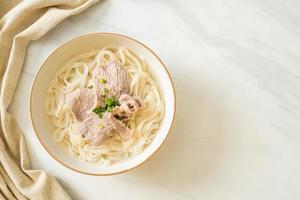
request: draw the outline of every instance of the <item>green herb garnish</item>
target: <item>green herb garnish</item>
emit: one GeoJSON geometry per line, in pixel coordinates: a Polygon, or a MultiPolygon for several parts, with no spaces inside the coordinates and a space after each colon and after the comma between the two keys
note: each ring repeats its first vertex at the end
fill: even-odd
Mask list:
{"type": "Polygon", "coordinates": [[[100,129],[106,128],[105,127],[105,125],[103,124],[101,124],[99,125],[100,129]]]}
{"type": "Polygon", "coordinates": [[[109,89],[108,88],[104,88],[104,93],[107,94],[109,93],[109,89]]]}
{"type": "Polygon", "coordinates": [[[114,108],[115,107],[120,104],[119,103],[116,99],[115,99],[112,97],[105,99],[105,102],[104,102],[106,106],[108,112],[112,112],[112,111],[114,108]]]}
{"type": "Polygon", "coordinates": [[[113,108],[114,107],[107,107],[107,111],[110,112],[112,112],[113,108]]]}
{"type": "Polygon", "coordinates": [[[93,85],[88,86],[89,89],[92,89],[93,87],[93,85]]]}
{"type": "Polygon", "coordinates": [[[92,110],[92,111],[100,117],[98,118],[102,118],[102,113],[106,111],[106,108],[103,108],[97,107],[92,110]]]}
{"type": "Polygon", "coordinates": [[[106,83],[106,79],[102,78],[98,81],[102,84],[105,84],[106,83]]]}
{"type": "Polygon", "coordinates": [[[112,112],[112,111],[115,107],[119,105],[119,103],[115,98],[111,97],[106,99],[105,98],[104,104],[105,102],[105,106],[104,108],[98,107],[94,108],[92,111],[100,117],[98,118],[102,118],[103,115],[101,114],[106,111],[111,112],[112,112]]]}
{"type": "Polygon", "coordinates": [[[108,88],[104,88],[100,95],[103,97],[105,97],[109,92],[108,88]]]}
{"type": "Polygon", "coordinates": [[[113,106],[114,107],[118,105],[119,104],[117,100],[115,98],[111,97],[104,100],[106,101],[104,102],[106,106],[110,106],[108,107],[113,106]]]}
{"type": "Polygon", "coordinates": [[[100,95],[103,97],[107,96],[106,95],[103,91],[100,95]]]}

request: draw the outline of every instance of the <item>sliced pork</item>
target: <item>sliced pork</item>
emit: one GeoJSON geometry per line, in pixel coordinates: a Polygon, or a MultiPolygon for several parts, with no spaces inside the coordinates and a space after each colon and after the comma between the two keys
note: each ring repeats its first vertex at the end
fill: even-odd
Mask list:
{"type": "Polygon", "coordinates": [[[88,112],[90,110],[94,107],[96,97],[92,90],[85,88],[79,88],[66,95],[65,101],[72,111],[78,121],[82,121],[86,119],[88,116],[89,115],[88,112]]]}
{"type": "Polygon", "coordinates": [[[95,69],[93,73],[94,82],[95,90],[99,96],[114,97],[118,99],[120,95],[124,94],[128,94],[130,91],[130,82],[131,80],[127,72],[121,65],[118,61],[109,61],[105,66],[101,66],[95,69]]]}
{"type": "Polygon", "coordinates": [[[83,138],[87,140],[92,144],[97,145],[101,144],[103,141],[107,136],[113,129],[109,115],[110,114],[106,114],[102,117],[104,118],[99,118],[97,115],[91,114],[81,123],[79,123],[76,131],[78,135],[79,133],[83,138]]]}
{"type": "Polygon", "coordinates": [[[106,112],[102,117],[103,118],[100,118],[96,115],[92,114],[82,122],[78,124],[76,131],[76,133],[81,135],[81,136],[92,144],[97,145],[101,144],[107,136],[112,130],[116,130],[124,140],[126,140],[130,139],[131,135],[131,133],[130,129],[125,126],[125,124],[113,117],[111,113],[106,112]]]}

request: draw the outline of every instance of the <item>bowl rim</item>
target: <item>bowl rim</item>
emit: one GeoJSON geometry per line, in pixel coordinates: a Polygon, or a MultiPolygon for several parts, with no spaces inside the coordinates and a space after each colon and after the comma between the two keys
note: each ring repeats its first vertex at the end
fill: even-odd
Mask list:
{"type": "Polygon", "coordinates": [[[92,33],[80,35],[60,44],[59,46],[52,51],[42,63],[39,68],[35,75],[31,86],[30,93],[29,108],[31,124],[32,124],[35,134],[43,147],[52,158],[65,167],[79,173],[87,175],[96,176],[107,176],[120,174],[134,169],[142,165],[157,153],[165,142],[170,133],[173,126],[176,112],[176,96],[174,84],[171,76],[165,64],[159,56],[151,49],[147,46],[141,42],[129,36],[123,34],[112,32],[96,32],[92,33]],[[80,39],[86,37],[94,36],[97,35],[109,35],[116,36],[121,38],[130,40],[141,45],[152,53],[158,60],[162,65],[169,78],[170,82],[171,82],[174,101],[174,110],[171,123],[167,134],[164,138],[162,142],[154,152],[147,157],[144,161],[130,168],[111,173],[93,173],[80,170],[73,167],[65,163],[61,160],[56,157],[48,148],[42,140],[40,134],[37,130],[33,119],[32,110],[32,97],[33,89],[36,84],[36,80],[45,64],[53,55],[56,52],[61,48],[67,44],[72,42],[75,40],[80,39]]]}

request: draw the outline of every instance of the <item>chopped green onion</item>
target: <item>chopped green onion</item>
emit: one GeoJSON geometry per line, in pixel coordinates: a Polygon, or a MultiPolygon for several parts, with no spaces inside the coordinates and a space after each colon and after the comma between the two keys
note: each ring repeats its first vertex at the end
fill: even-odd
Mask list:
{"type": "Polygon", "coordinates": [[[105,98],[104,104],[105,102],[105,108],[103,108],[97,107],[92,110],[95,113],[100,117],[98,118],[102,118],[102,113],[108,111],[108,112],[112,112],[115,107],[119,105],[119,103],[115,98],[111,97],[106,99],[105,98]]]}
{"type": "Polygon", "coordinates": [[[108,88],[104,88],[104,93],[106,94],[110,93],[109,92],[108,88]]]}
{"type": "Polygon", "coordinates": [[[105,84],[106,82],[107,81],[103,78],[102,78],[98,81],[102,84],[105,84]]]}
{"type": "Polygon", "coordinates": [[[107,111],[110,112],[112,112],[113,108],[114,107],[107,107],[107,111]]]}
{"type": "Polygon", "coordinates": [[[110,91],[106,88],[104,88],[102,92],[99,94],[103,97],[105,97],[109,92],[110,91]]]}
{"type": "Polygon", "coordinates": [[[88,86],[89,89],[92,89],[93,87],[93,85],[88,86]]]}
{"type": "Polygon", "coordinates": [[[102,118],[102,113],[106,111],[106,109],[104,108],[97,107],[92,110],[92,111],[100,117],[98,118],[102,118]]]}
{"type": "Polygon", "coordinates": [[[105,99],[105,102],[104,102],[106,106],[106,108],[108,112],[112,112],[112,110],[113,110],[115,106],[119,105],[118,101],[112,97],[105,99]]]}
{"type": "Polygon", "coordinates": [[[105,128],[105,125],[104,124],[100,124],[99,126],[101,129],[105,128]]]}
{"type": "Polygon", "coordinates": [[[105,99],[105,103],[104,101],[105,105],[110,106],[117,106],[119,104],[117,100],[115,98],[112,97],[105,99]]]}

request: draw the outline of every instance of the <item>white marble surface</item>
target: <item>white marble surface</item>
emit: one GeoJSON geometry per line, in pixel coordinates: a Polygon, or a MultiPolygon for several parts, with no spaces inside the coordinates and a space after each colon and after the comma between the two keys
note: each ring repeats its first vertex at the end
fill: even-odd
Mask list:
{"type": "Polygon", "coordinates": [[[251,200],[255,199],[292,200],[300,199],[300,20],[300,2],[296,0],[254,0],[234,1],[222,0],[158,1],[107,0],[93,7],[80,15],[69,18],[38,41],[32,42],[28,49],[26,61],[15,98],[11,109],[25,133],[34,169],[43,169],[57,177],[74,199],[85,199],[89,200],[100,199],[182,199],[231,200],[236,199],[251,200]],[[43,61],[54,49],[64,42],[78,35],[98,31],[117,32],[132,36],[148,45],[161,56],[168,66],[176,87],[177,97],[177,114],[174,126],[170,136],[165,144],[157,154],[142,166],[128,173],[107,177],[96,177],[79,174],[63,167],[48,155],[37,139],[30,122],[28,103],[30,88],[35,74],[43,61]]]}

